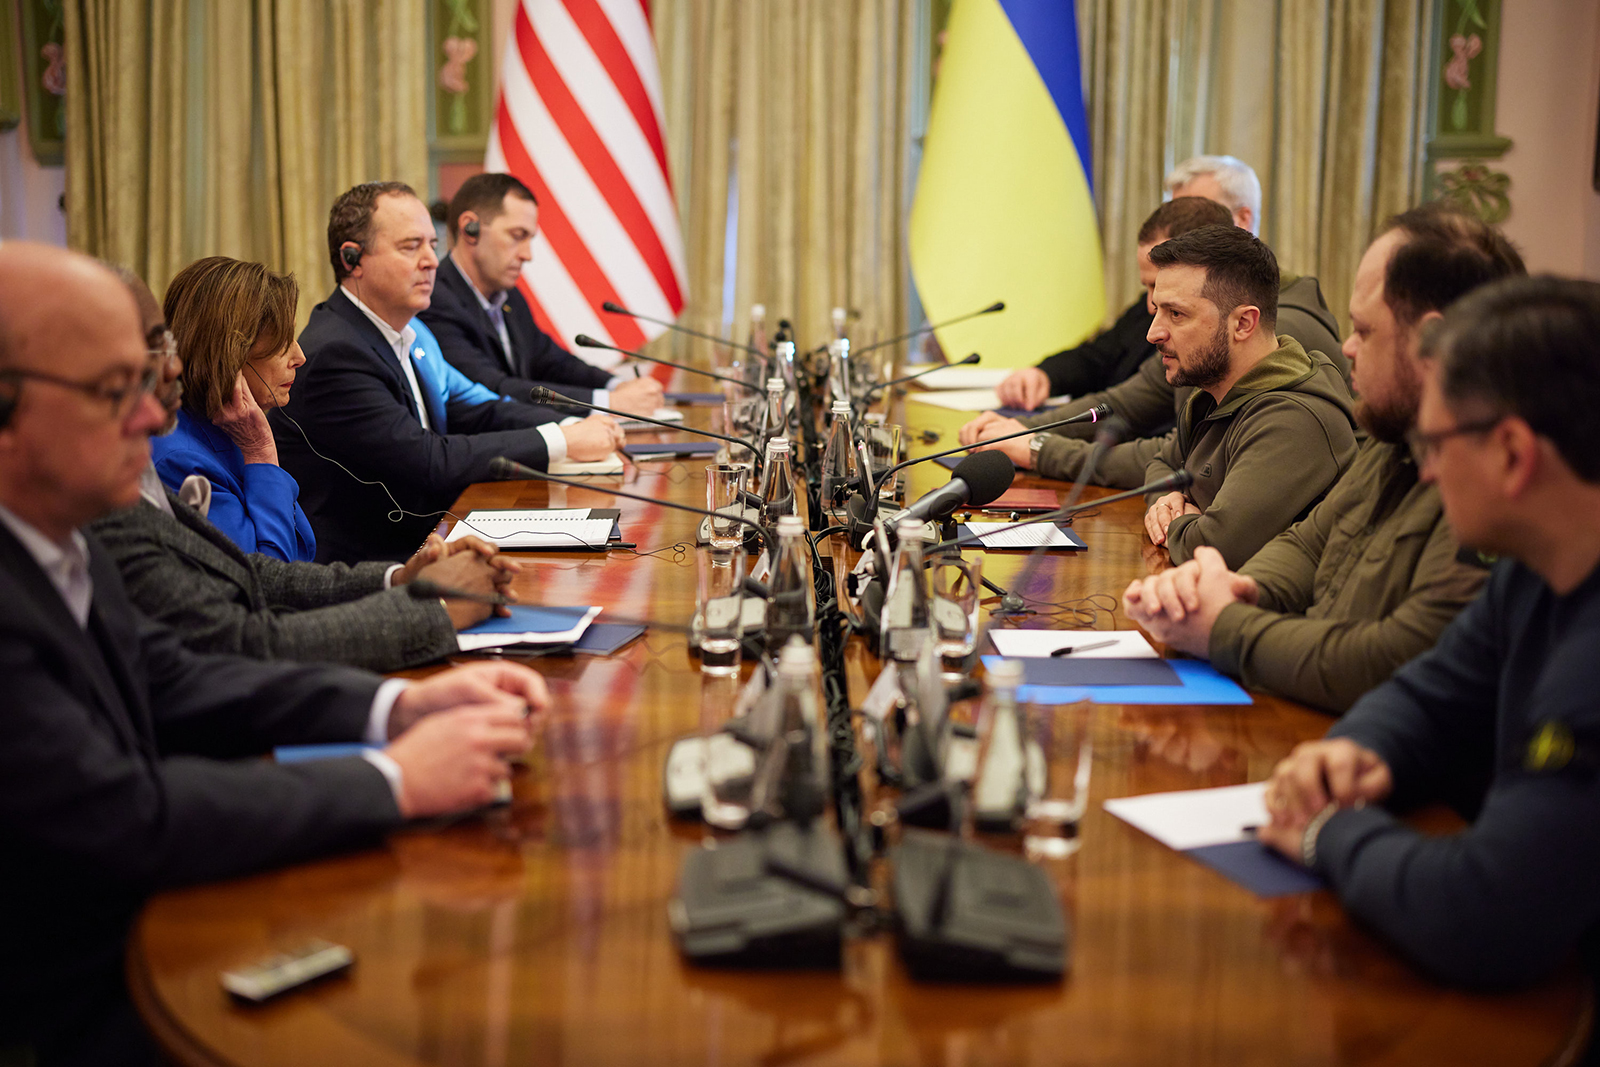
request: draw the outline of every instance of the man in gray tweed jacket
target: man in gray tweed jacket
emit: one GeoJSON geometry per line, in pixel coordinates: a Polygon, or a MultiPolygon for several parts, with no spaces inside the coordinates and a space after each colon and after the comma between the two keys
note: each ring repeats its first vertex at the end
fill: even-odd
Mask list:
{"type": "Polygon", "coordinates": [[[170,512],[157,504],[148,491],[142,503],[93,522],[91,529],[115,560],[131,598],[143,613],[178,630],[185,645],[195,651],[237,653],[257,658],[334,662],[383,672],[443,658],[458,650],[456,631],[488,617],[488,605],[412,598],[403,584],[418,576],[442,586],[482,593],[501,591],[518,566],[475,538],[450,543],[451,555],[437,535],[405,566],[375,562],[348,565],[287,562],[242,550],[195,510],[163,490],[170,512]]]}

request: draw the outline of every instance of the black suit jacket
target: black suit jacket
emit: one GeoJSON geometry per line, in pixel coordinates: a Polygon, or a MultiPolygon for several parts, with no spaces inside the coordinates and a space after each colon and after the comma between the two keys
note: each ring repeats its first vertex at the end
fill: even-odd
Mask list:
{"type": "Polygon", "coordinates": [[[6,872],[0,884],[0,1048],[20,1039],[43,1046],[97,1022],[109,991],[122,996],[122,942],[144,898],[166,887],[228,877],[373,842],[402,821],[385,777],[367,761],[353,757],[288,766],[254,757],[281,743],[359,740],[380,678],[344,668],[284,665],[187,652],[173,632],[139,615],[128,601],[115,565],[90,537],[94,595],[88,629],[79,628],[55,587],[9,530],[0,525],[0,674],[7,691],[0,723],[0,849],[6,872]]]}
{"type": "Polygon", "coordinates": [[[430,308],[418,315],[439,340],[445,359],[469,378],[518,401],[526,401],[532,388],[540,386],[591,403],[594,389],[605,389],[612,375],[569,353],[539,328],[521,291],[513,287],[503,309],[511,344],[512,366],[508,369],[496,328],[451,256],[446,255],[440,264],[430,308]]]}
{"type": "Polygon", "coordinates": [[[299,482],[301,504],[316,530],[318,562],[409,558],[469,484],[490,479],[489,462],[500,454],[541,470],[549,464],[545,439],[532,427],[563,417],[553,410],[501,401],[476,405],[454,400],[446,407],[444,432],[422,428],[409,384],[379,329],[337,288],[329,299],[315,307],[299,340],[306,357],[287,405],[269,414],[282,464],[299,482]],[[411,514],[390,518],[399,507],[411,514]]]}

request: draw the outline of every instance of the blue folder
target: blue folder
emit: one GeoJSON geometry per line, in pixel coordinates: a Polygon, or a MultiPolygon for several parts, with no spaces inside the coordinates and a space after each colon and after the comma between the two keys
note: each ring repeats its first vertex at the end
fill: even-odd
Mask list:
{"type": "Polygon", "coordinates": [[[493,633],[554,633],[568,630],[577,624],[590,609],[586,606],[554,606],[510,605],[510,617],[493,616],[461,632],[474,634],[493,633]]]}
{"type": "MultiPolygon", "coordinates": [[[[1047,704],[1062,704],[1086,700],[1103,704],[1144,705],[1248,705],[1254,701],[1237,683],[1218,672],[1208,663],[1196,660],[1174,659],[1168,661],[1179,677],[1180,686],[1115,686],[1071,687],[1023,686],[1019,691],[1020,699],[1047,704]]],[[[986,667],[1000,660],[999,656],[984,656],[986,667]]]]}

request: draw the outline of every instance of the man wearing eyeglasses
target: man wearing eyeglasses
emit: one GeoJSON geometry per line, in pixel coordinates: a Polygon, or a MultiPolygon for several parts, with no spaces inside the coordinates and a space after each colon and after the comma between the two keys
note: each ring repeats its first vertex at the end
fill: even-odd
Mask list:
{"type": "Polygon", "coordinates": [[[100,514],[136,503],[151,436],[168,416],[154,396],[164,369],[143,338],[133,298],[114,276],[89,258],[46,246],[7,241],[0,250],[0,529],[0,674],[6,689],[0,724],[0,852],[8,864],[0,885],[0,912],[14,919],[0,927],[0,1060],[60,1064],[153,1064],[156,1054],[129,1005],[121,967],[125,934],[146,897],[170,886],[227,877],[375,842],[408,819],[485,805],[509,775],[505,760],[531,742],[527,712],[544,708],[548,697],[537,674],[509,664],[459,668],[414,684],[338,667],[285,665],[186,652],[173,632],[136,613],[109,558],[83,527],[100,514]],[[367,754],[291,766],[256,758],[280,743],[365,741],[367,754]]]}
{"type": "Polygon", "coordinates": [[[1507,279],[1482,288],[1454,305],[1424,344],[1430,357],[1415,432],[1423,478],[1435,485],[1462,544],[1500,556],[1481,595],[1444,631],[1437,644],[1359,701],[1322,741],[1303,744],[1275,770],[1265,791],[1270,820],[1260,839],[1324,876],[1353,915],[1390,940],[1430,975],[1472,988],[1506,988],[1536,982],[1575,954],[1592,976],[1600,972],[1600,635],[1600,376],[1600,283],[1540,277],[1507,279]],[[1472,820],[1463,831],[1443,836],[1419,833],[1390,813],[1443,798],[1472,820]]]}
{"type": "Polygon", "coordinates": [[[1420,336],[1454,300],[1483,283],[1524,272],[1519,254],[1493,227],[1434,204],[1396,216],[1367,250],[1359,265],[1350,302],[1352,332],[1344,344],[1359,398],[1355,417],[1369,435],[1351,466],[1308,516],[1268,543],[1234,573],[1211,548],[1201,548],[1182,566],[1131,584],[1123,599],[1128,614],[1155,638],[1201,658],[1252,686],[1338,713],[1429,645],[1479,590],[1486,572],[1474,553],[1461,553],[1434,488],[1421,480],[1405,439],[1415,424],[1421,388],[1420,336]]]}

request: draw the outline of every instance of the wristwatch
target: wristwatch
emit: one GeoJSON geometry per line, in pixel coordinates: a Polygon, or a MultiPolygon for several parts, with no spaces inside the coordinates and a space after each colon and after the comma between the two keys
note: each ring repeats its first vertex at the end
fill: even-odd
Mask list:
{"type": "Polygon", "coordinates": [[[1029,447],[1030,465],[1037,470],[1039,454],[1050,435],[1048,432],[1041,431],[1029,438],[1029,447]]]}

